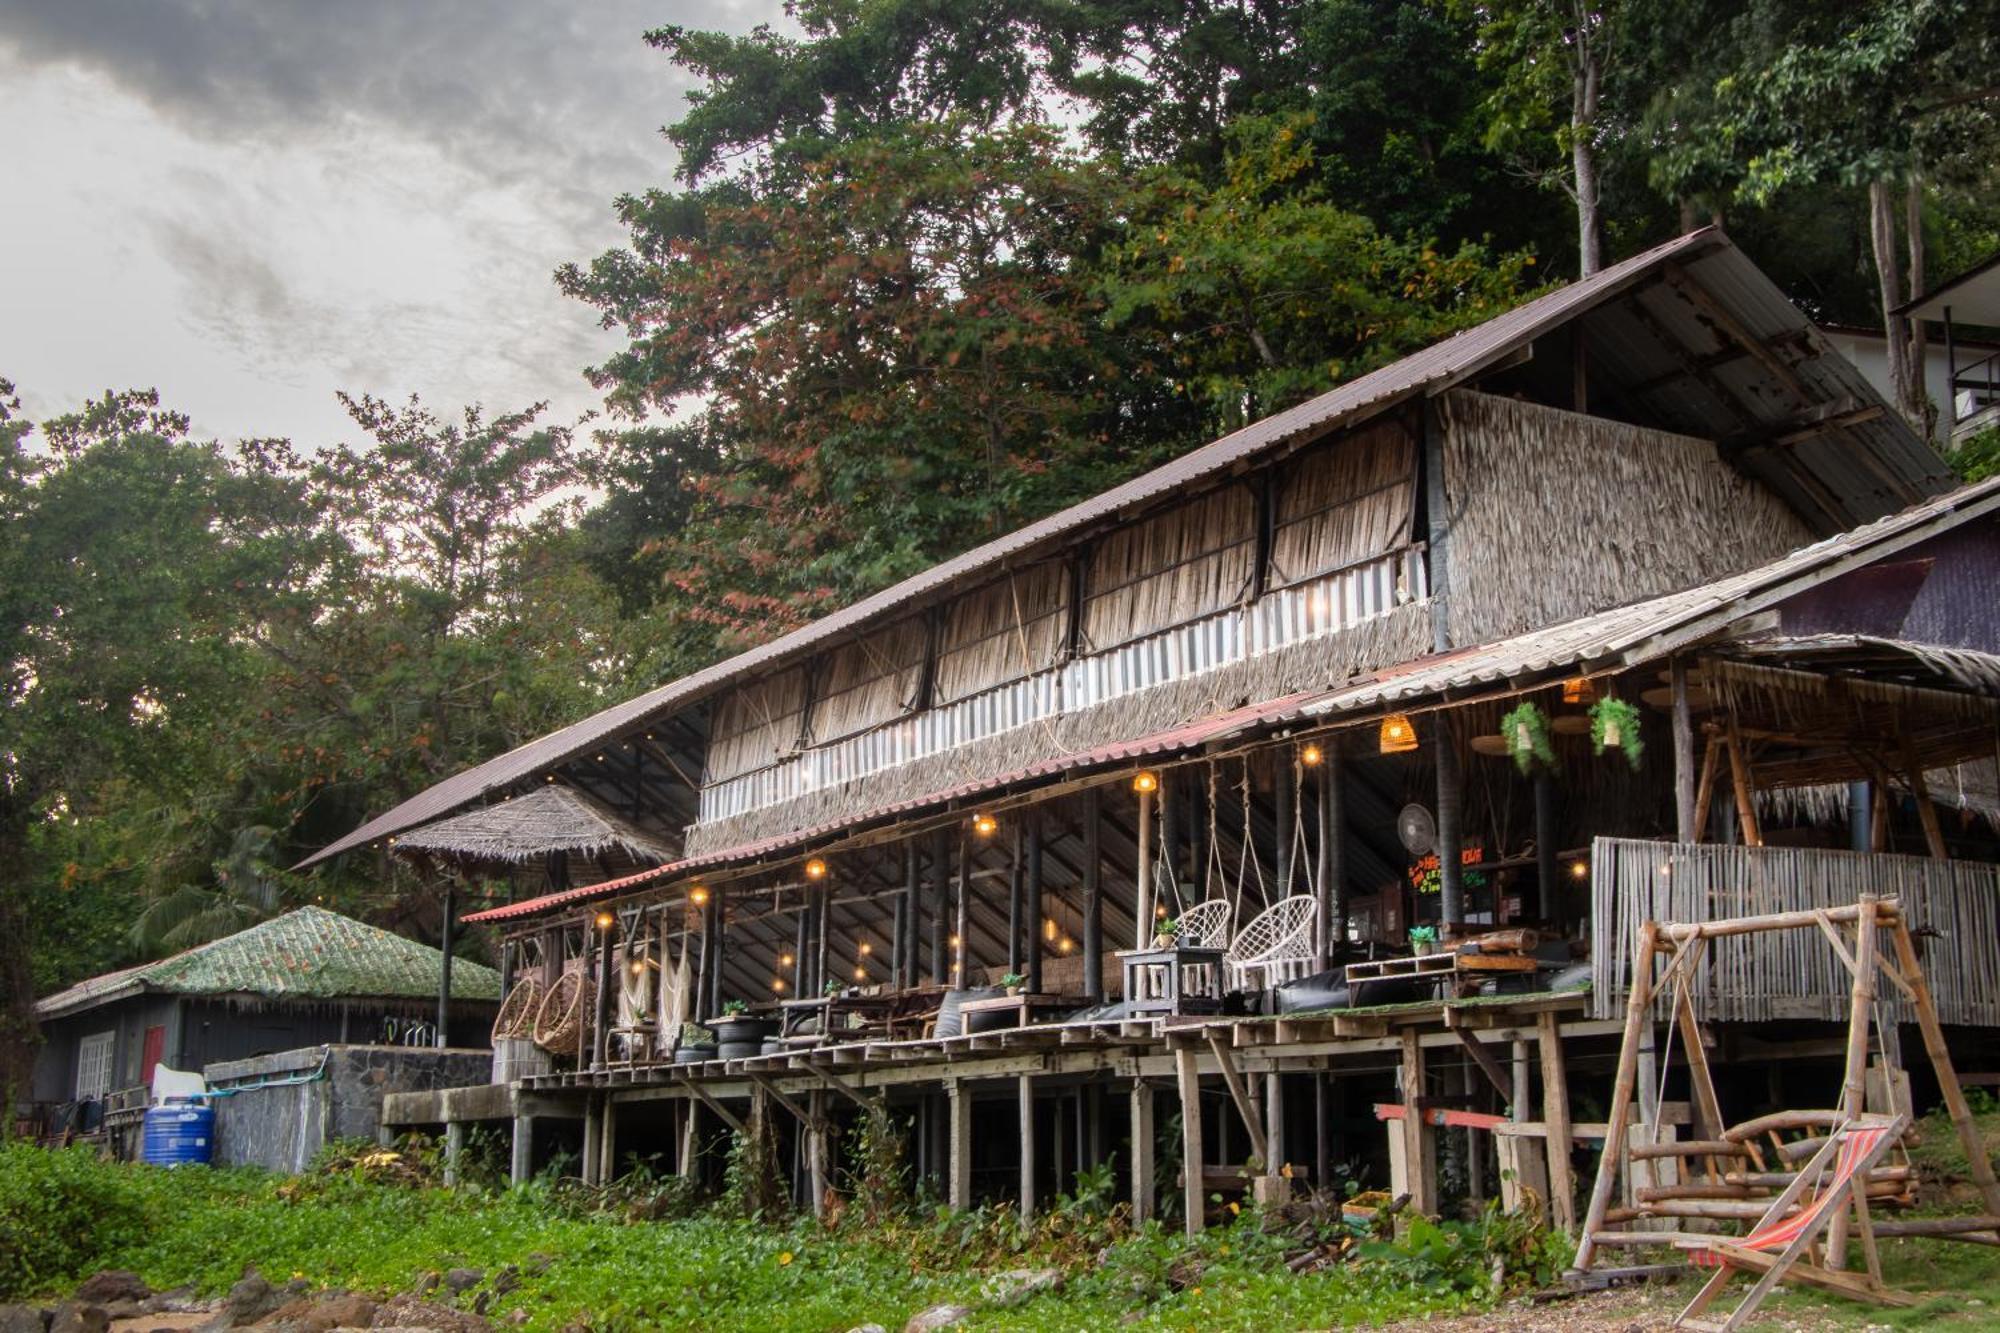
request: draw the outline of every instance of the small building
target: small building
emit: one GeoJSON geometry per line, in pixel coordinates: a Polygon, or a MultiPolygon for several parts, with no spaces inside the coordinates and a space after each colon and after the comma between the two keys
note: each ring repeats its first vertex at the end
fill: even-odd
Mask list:
{"type": "MultiPolygon", "coordinates": [[[[166,958],[92,978],[37,1001],[36,1014],[44,1036],[30,1095],[44,1119],[66,1107],[94,1103],[149,1085],[157,1065],[196,1072],[217,1064],[329,1044],[435,1046],[443,955],[436,948],[310,905],[166,958]]],[[[462,959],[452,969],[452,1032],[482,1047],[501,992],[497,971],[462,959]]]]}

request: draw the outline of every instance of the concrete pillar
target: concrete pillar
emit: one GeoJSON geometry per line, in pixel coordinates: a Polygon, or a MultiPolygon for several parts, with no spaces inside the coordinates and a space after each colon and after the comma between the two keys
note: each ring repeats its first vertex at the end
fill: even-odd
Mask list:
{"type": "Polygon", "coordinates": [[[971,1157],[972,1153],[970,1093],[961,1079],[953,1079],[947,1084],[949,1116],[948,1137],[948,1203],[951,1208],[962,1211],[971,1208],[971,1157]]]}
{"type": "Polygon", "coordinates": [[[513,1137],[509,1179],[515,1184],[525,1183],[532,1177],[534,1117],[523,1114],[516,1114],[513,1119],[513,1137]]]}
{"type": "Polygon", "coordinates": [[[446,1123],[445,1134],[444,1184],[449,1188],[460,1184],[460,1160],[466,1140],[466,1124],[460,1120],[446,1123]]]}
{"type": "Polygon", "coordinates": [[[607,1093],[602,1102],[600,1138],[600,1169],[598,1183],[609,1184],[616,1176],[616,1128],[617,1112],[616,1105],[607,1093]]]}
{"type": "Polygon", "coordinates": [[[1023,1218],[1031,1216],[1035,1210],[1036,1155],[1033,1084],[1032,1076],[1024,1074],[1018,1078],[1018,1103],[1021,1141],[1020,1148],[1020,1188],[1019,1211],[1023,1218]]]}
{"type": "Polygon", "coordinates": [[[1176,1066],[1182,1113],[1183,1191],[1186,1233],[1192,1237],[1204,1228],[1203,1149],[1202,1120],[1197,1054],[1193,1048],[1184,1046],[1176,1051],[1176,1066]]]}
{"type": "Polygon", "coordinates": [[[601,1097],[594,1093],[586,1101],[583,1112],[583,1121],[581,1177],[587,1184],[599,1184],[602,1152],[600,1108],[601,1097]]]}
{"type": "Polygon", "coordinates": [[[1156,1131],[1154,1090],[1142,1079],[1136,1079],[1130,1093],[1131,1149],[1131,1198],[1134,1222],[1142,1222],[1154,1217],[1156,1209],[1156,1131]]]}

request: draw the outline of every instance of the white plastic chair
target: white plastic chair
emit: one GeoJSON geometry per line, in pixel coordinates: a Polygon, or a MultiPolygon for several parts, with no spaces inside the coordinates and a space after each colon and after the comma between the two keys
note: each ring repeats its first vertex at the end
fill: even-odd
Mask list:
{"type": "Polygon", "coordinates": [[[1267,988],[1311,975],[1315,961],[1314,933],[1317,903],[1313,896],[1301,895],[1283,899],[1254,919],[1239,932],[1224,958],[1225,975],[1230,989],[1240,991],[1267,988]]]}

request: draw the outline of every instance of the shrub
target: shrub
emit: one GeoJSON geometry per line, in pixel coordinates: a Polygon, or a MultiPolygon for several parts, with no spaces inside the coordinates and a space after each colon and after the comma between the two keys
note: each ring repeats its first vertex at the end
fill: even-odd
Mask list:
{"type": "Polygon", "coordinates": [[[45,1294],[91,1273],[100,1255],[145,1233],[148,1212],[149,1174],[99,1161],[92,1150],[81,1148],[52,1151],[21,1143],[0,1144],[0,1301],[45,1294]]]}

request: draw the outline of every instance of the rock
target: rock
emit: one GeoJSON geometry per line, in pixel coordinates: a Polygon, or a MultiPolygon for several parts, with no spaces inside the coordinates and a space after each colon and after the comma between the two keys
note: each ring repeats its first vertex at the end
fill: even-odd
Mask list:
{"type": "Polygon", "coordinates": [[[408,1295],[393,1297],[378,1308],[370,1325],[376,1329],[431,1329],[441,1333],[485,1333],[492,1327],[487,1319],[440,1304],[423,1301],[408,1295]]]}
{"type": "Polygon", "coordinates": [[[881,1324],[869,1323],[851,1328],[847,1333],[888,1333],[881,1324]]]}
{"type": "Polygon", "coordinates": [[[341,1290],[323,1294],[309,1302],[303,1313],[295,1317],[294,1327],[298,1333],[325,1333],[338,1328],[364,1328],[370,1325],[378,1309],[377,1303],[366,1296],[341,1290]]]}
{"type": "Polygon", "coordinates": [[[1041,1293],[1059,1288],[1065,1279],[1059,1270],[1045,1268],[1012,1270],[992,1275],[981,1284],[981,1301],[984,1306],[995,1309],[1008,1309],[1019,1305],[1041,1293]]]}
{"type": "Polygon", "coordinates": [[[154,1294],[148,1284],[135,1273],[124,1270],[103,1270],[91,1276],[77,1287],[74,1298],[79,1302],[108,1306],[120,1302],[142,1302],[154,1294]]]}
{"type": "Polygon", "coordinates": [[[437,1288],[440,1284],[440,1275],[435,1272],[426,1272],[419,1275],[412,1283],[412,1293],[418,1296],[426,1295],[437,1288]]]}
{"type": "Polygon", "coordinates": [[[945,1303],[931,1307],[912,1316],[904,1326],[903,1333],[930,1333],[959,1325],[971,1318],[974,1312],[970,1307],[949,1303],[945,1303]]]}
{"type": "Polygon", "coordinates": [[[109,1327],[109,1316],[102,1306],[75,1301],[70,1301],[57,1306],[49,1325],[49,1333],[106,1333],[109,1327]]]}
{"type": "Polygon", "coordinates": [[[443,1275],[443,1285],[454,1294],[460,1294],[477,1286],[484,1280],[484,1271],[476,1268],[452,1268],[443,1275]]]}
{"type": "Polygon", "coordinates": [[[48,1322],[48,1314],[38,1306],[22,1304],[0,1305],[0,1333],[46,1333],[48,1322]]]}

